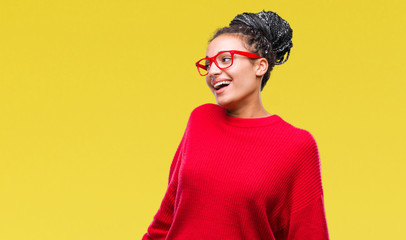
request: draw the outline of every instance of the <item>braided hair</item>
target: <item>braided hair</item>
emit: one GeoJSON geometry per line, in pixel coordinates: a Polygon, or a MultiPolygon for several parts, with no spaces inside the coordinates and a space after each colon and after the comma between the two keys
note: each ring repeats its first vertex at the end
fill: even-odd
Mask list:
{"type": "Polygon", "coordinates": [[[242,36],[251,51],[256,54],[267,59],[268,63],[268,68],[262,79],[261,86],[261,92],[270,77],[270,73],[275,65],[279,65],[284,63],[289,59],[290,50],[293,46],[292,41],[292,30],[289,24],[276,13],[271,11],[262,11],[258,13],[245,13],[237,15],[230,23],[228,27],[225,27],[218,30],[216,32],[209,42],[210,42],[220,35],[225,34],[237,34],[242,36]]]}

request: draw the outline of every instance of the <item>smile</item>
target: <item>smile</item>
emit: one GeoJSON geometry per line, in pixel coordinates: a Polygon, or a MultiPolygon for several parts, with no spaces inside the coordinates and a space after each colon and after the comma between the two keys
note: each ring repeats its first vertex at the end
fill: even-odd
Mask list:
{"type": "Polygon", "coordinates": [[[232,81],[222,81],[220,82],[219,82],[215,84],[213,85],[215,86],[213,86],[215,90],[218,90],[229,85],[231,82],[232,81]]]}
{"type": "Polygon", "coordinates": [[[216,84],[215,85],[214,90],[216,94],[217,95],[223,93],[228,87],[231,83],[230,81],[222,81],[224,82],[220,82],[216,84]]]}

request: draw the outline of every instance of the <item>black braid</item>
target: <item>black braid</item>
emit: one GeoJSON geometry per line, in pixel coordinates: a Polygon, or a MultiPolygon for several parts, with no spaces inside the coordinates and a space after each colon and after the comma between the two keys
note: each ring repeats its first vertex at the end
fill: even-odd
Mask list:
{"type": "Polygon", "coordinates": [[[236,16],[231,22],[229,27],[225,27],[218,30],[210,41],[222,34],[234,34],[241,35],[247,44],[250,51],[257,54],[262,57],[266,58],[269,66],[267,72],[264,74],[261,85],[261,92],[270,77],[270,73],[275,65],[279,65],[285,63],[289,57],[290,49],[293,45],[291,40],[292,38],[292,30],[287,22],[281,18],[276,13],[269,11],[268,12],[262,11],[258,14],[250,13],[244,13],[236,16]]]}

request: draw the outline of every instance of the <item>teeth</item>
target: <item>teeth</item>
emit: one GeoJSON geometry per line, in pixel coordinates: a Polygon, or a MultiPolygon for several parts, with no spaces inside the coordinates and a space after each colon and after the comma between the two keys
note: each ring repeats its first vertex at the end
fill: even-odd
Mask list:
{"type": "Polygon", "coordinates": [[[221,85],[223,84],[227,84],[227,85],[231,83],[231,81],[222,81],[217,83],[212,87],[216,88],[221,85]]]}

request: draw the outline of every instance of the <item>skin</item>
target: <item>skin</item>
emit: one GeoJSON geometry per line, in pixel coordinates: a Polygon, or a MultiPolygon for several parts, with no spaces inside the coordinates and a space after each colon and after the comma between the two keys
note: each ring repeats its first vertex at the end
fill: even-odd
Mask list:
{"type": "MultiPolygon", "coordinates": [[[[236,54],[234,57],[233,65],[226,69],[219,69],[213,62],[206,77],[206,83],[214,95],[217,103],[225,108],[228,115],[239,118],[260,118],[273,115],[267,112],[263,106],[260,93],[261,80],[268,67],[268,61],[264,58],[253,60],[241,55],[236,54]],[[227,80],[232,82],[223,93],[216,94],[211,82],[215,80],[227,80]]],[[[241,36],[233,34],[222,34],[211,41],[207,48],[206,56],[211,57],[217,54],[218,52],[228,50],[234,50],[249,51],[246,47],[244,40],[241,36]]]]}

